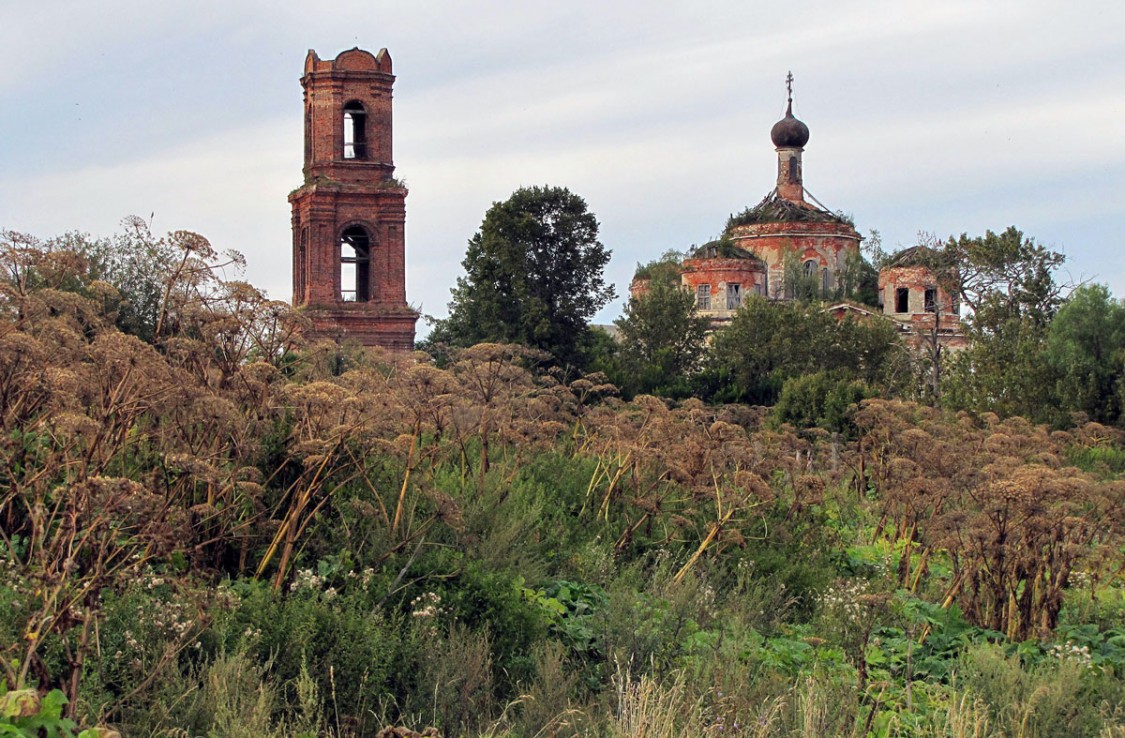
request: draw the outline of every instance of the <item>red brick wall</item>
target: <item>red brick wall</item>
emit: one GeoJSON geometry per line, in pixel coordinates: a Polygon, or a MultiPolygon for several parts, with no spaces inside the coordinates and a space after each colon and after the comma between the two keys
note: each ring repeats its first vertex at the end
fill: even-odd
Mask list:
{"type": "Polygon", "coordinates": [[[782,295],[785,260],[787,255],[794,254],[801,263],[810,260],[816,261],[819,269],[828,268],[830,273],[830,288],[836,287],[838,274],[845,266],[849,253],[858,254],[860,238],[854,228],[842,223],[774,222],[739,226],[733,228],[730,235],[736,246],[756,256],[766,263],[769,271],[769,286],[770,296],[778,297],[782,295]]]}
{"type": "Polygon", "coordinates": [[[756,288],[760,288],[761,294],[765,295],[765,276],[764,265],[760,262],[748,259],[714,258],[684,259],[684,270],[681,277],[683,285],[696,296],[700,285],[710,285],[711,305],[710,309],[700,310],[701,314],[716,318],[723,319],[731,317],[737,308],[727,309],[727,285],[736,284],[741,287],[741,299],[745,300],[749,296],[757,293],[756,288]]]}
{"type": "Polygon", "coordinates": [[[883,295],[884,305],[883,310],[884,314],[902,316],[909,315],[914,319],[924,319],[929,313],[925,309],[925,290],[930,288],[937,289],[937,306],[943,315],[951,315],[955,313],[952,297],[945,291],[938,288],[936,280],[930,270],[922,266],[890,267],[880,270],[878,286],[883,295]],[[896,291],[900,288],[909,289],[908,308],[905,314],[896,312],[896,291]]]}
{"type": "Polygon", "coordinates": [[[377,56],[355,48],[328,62],[309,51],[301,84],[305,90],[305,183],[291,194],[293,236],[294,304],[308,308],[316,333],[401,350],[412,349],[417,314],[405,302],[405,189],[393,179],[392,136],[392,89],[391,58],[384,49],[377,56]],[[353,226],[362,226],[370,238],[370,300],[363,302],[344,302],[341,297],[340,237],[344,230],[353,226]],[[344,159],[344,106],[354,100],[364,105],[367,155],[360,159],[344,159]]]}

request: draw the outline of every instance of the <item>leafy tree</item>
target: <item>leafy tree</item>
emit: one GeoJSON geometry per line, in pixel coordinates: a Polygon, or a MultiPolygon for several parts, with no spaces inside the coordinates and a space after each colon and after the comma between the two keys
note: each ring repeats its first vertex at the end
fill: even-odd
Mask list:
{"type": "Polygon", "coordinates": [[[955,360],[950,379],[954,406],[980,411],[994,411],[1004,415],[1020,414],[1039,420],[1057,420],[1057,406],[1051,394],[1055,379],[1043,356],[1047,328],[1067,287],[1054,282],[1053,272],[1065,257],[1037,244],[1013,226],[999,234],[988,230],[983,236],[950,238],[945,244],[928,252],[927,266],[935,272],[942,287],[959,298],[969,309],[965,319],[970,328],[971,347],[955,360]]]}
{"type": "Polygon", "coordinates": [[[966,234],[948,240],[942,249],[935,252],[935,260],[929,265],[937,272],[944,286],[956,294],[972,311],[968,318],[979,331],[990,332],[999,330],[1006,321],[1023,318],[1030,319],[1037,327],[1045,327],[1061,303],[1070,286],[1054,282],[1054,271],[1066,260],[1063,255],[1038,244],[1011,225],[999,235],[990,230],[980,237],[970,237],[966,234]]]}
{"type": "Polygon", "coordinates": [[[699,364],[704,352],[709,319],[697,315],[694,296],[676,283],[653,278],[644,293],[631,297],[622,316],[615,322],[621,333],[621,351],[625,376],[621,377],[623,388],[630,394],[637,392],[670,391],[678,382],[685,391],[684,380],[699,364]]]}
{"type": "Polygon", "coordinates": [[[550,352],[560,363],[576,363],[580,358],[578,349],[589,319],[616,294],[612,285],[605,284],[603,272],[611,254],[598,240],[598,223],[582,198],[562,187],[526,187],[518,190],[505,201],[494,203],[470,242],[463,264],[466,273],[453,290],[448,319],[435,321],[432,341],[467,346],[484,341],[517,343],[550,352]]]}
{"type": "Polygon", "coordinates": [[[992,412],[1004,417],[1020,415],[1038,422],[1062,423],[1064,419],[1054,393],[1057,380],[1054,368],[1045,357],[1045,331],[1031,320],[1015,318],[998,324],[992,332],[970,330],[970,346],[952,357],[943,373],[942,400],[944,406],[979,413],[992,412]]]}
{"type": "Polygon", "coordinates": [[[1083,411],[1092,419],[1104,423],[1122,423],[1125,400],[1125,304],[1112,298],[1106,286],[1094,284],[1080,287],[1074,291],[1052,321],[1047,335],[1046,354],[1048,361],[1058,374],[1057,395],[1068,409],[1083,411]]]}
{"type": "Polygon", "coordinates": [[[797,302],[771,303],[754,295],[746,300],[729,325],[716,333],[713,342],[714,361],[705,373],[704,384],[715,376],[724,377],[723,386],[711,388],[720,399],[770,405],[776,402],[784,382],[790,378],[834,369],[843,378],[860,380],[872,387],[892,391],[905,383],[909,373],[909,358],[894,326],[886,321],[857,321],[850,318],[839,320],[812,304],[797,302]]]}
{"type": "Polygon", "coordinates": [[[837,377],[833,372],[819,371],[815,373],[789,378],[783,385],[776,405],[773,409],[773,419],[776,424],[788,423],[797,428],[817,427],[829,431],[845,433],[853,430],[852,417],[857,405],[869,395],[864,383],[853,379],[837,377]]]}
{"type": "Polygon", "coordinates": [[[1054,281],[1054,270],[1064,261],[1064,255],[1041,246],[1013,226],[998,234],[988,230],[983,236],[950,238],[941,249],[933,250],[927,265],[937,274],[939,283],[971,309],[965,319],[969,326],[972,343],[949,367],[945,396],[951,406],[979,412],[992,411],[1005,416],[1017,414],[1040,421],[1059,422],[1058,404],[1052,396],[1055,380],[1052,366],[1045,359],[1047,329],[1070,285],[1054,281]]]}

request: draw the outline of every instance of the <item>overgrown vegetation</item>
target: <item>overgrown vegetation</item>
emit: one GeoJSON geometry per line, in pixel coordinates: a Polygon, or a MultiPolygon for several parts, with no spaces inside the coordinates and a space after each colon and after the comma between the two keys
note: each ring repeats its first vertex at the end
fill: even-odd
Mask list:
{"type": "Polygon", "coordinates": [[[909,395],[912,379],[896,339],[795,303],[783,312],[752,300],[716,345],[735,359],[703,366],[696,376],[776,408],[639,396],[627,401],[599,374],[565,378],[535,349],[486,343],[452,352],[448,364],[302,340],[300,314],[223,275],[221,258],[195,233],[155,239],[135,223],[133,248],[172,250],[138,289],[113,270],[98,271],[97,246],[78,236],[51,243],[5,233],[0,248],[0,455],[0,645],[9,697],[0,697],[0,731],[111,726],[127,736],[374,736],[387,725],[435,726],[446,736],[1116,736],[1125,731],[1125,588],[1122,581],[1125,439],[1119,429],[1083,419],[1055,431],[1019,417],[935,408],[883,395],[909,395]]]}
{"type": "Polygon", "coordinates": [[[766,223],[787,222],[812,222],[841,224],[855,227],[853,219],[842,213],[831,212],[808,204],[799,204],[780,196],[775,189],[756,205],[729,217],[724,233],[729,233],[732,229],[742,226],[766,223]]]}

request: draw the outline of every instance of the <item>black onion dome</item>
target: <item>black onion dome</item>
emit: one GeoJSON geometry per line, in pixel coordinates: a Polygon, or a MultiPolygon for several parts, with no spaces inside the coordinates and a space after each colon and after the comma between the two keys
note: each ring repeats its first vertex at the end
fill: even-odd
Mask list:
{"type": "Polygon", "coordinates": [[[773,144],[778,148],[803,148],[808,141],[809,137],[809,130],[806,124],[794,117],[792,113],[792,104],[790,99],[785,117],[773,125],[770,133],[773,144]]]}

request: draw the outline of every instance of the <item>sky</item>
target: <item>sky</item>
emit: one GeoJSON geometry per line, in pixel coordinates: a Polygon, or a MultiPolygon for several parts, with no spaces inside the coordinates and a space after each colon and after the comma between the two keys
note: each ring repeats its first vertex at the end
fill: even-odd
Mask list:
{"type": "MultiPolygon", "coordinates": [[[[1036,241],[1067,254],[1063,280],[1100,282],[1125,297],[1125,124],[1125,2],[1092,0],[839,0],[828,2],[573,0],[565,3],[431,0],[102,0],[0,1],[0,220],[0,228],[46,237],[72,231],[111,236],[125,216],[140,215],[159,233],[185,228],[205,235],[217,249],[239,249],[247,259],[246,279],[279,300],[291,298],[289,191],[300,185],[303,147],[301,72],[308,48],[328,59],[351,47],[390,50],[395,72],[395,175],[407,182],[407,298],[425,314],[443,317],[469,240],[489,206],[525,185],[565,186],[583,197],[601,224],[600,239],[614,253],[606,276],[624,296],[636,265],[717,237],[729,215],[757,202],[774,186],[775,157],[768,130],[785,113],[785,75],[794,74],[794,112],[812,131],[803,159],[805,188],[828,208],[849,213],[864,236],[877,232],[886,251],[915,245],[921,236],[977,235],[1015,225],[1036,241]]],[[[622,312],[619,298],[594,318],[609,323],[622,312]]]]}

